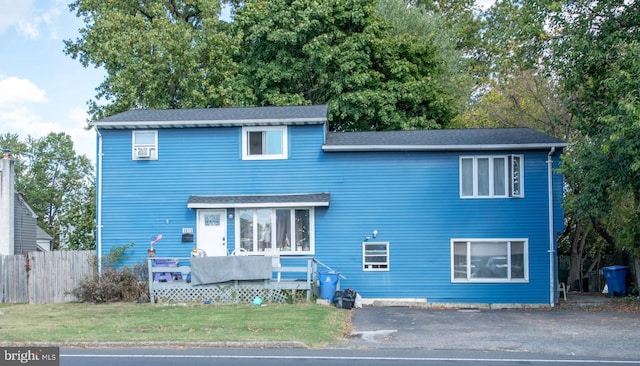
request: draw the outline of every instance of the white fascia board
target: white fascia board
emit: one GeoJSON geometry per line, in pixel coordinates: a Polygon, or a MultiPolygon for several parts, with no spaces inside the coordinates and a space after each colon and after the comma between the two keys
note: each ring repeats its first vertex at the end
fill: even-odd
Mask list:
{"type": "Polygon", "coordinates": [[[277,125],[317,124],[322,124],[328,121],[326,117],[316,118],[302,118],[280,119],[250,119],[238,120],[234,119],[226,120],[201,120],[179,121],[105,121],[101,122],[99,121],[90,123],[90,125],[99,128],[124,129],[133,128],[160,128],[164,127],[177,128],[204,127],[237,126],[254,126],[277,125]]]}
{"type": "Polygon", "coordinates": [[[555,144],[507,144],[485,145],[323,145],[322,150],[326,152],[341,152],[376,151],[381,152],[390,151],[477,151],[484,150],[488,151],[505,150],[538,150],[547,149],[552,147],[563,148],[568,145],[565,143],[559,143],[555,144]]]}
{"type": "Polygon", "coordinates": [[[259,203],[196,203],[188,204],[187,208],[198,208],[196,209],[210,208],[214,209],[215,208],[219,209],[228,208],[284,208],[307,207],[328,207],[330,202],[297,202],[293,203],[281,202],[275,202],[271,203],[265,202],[259,203]]]}

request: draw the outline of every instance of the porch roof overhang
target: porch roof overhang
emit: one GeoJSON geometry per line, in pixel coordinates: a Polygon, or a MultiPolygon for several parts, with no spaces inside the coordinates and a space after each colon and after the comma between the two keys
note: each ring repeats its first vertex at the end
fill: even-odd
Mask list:
{"type": "Polygon", "coordinates": [[[329,207],[330,193],[307,193],[305,194],[283,194],[261,195],[190,195],[187,204],[188,208],[265,208],[292,207],[329,207]]]}

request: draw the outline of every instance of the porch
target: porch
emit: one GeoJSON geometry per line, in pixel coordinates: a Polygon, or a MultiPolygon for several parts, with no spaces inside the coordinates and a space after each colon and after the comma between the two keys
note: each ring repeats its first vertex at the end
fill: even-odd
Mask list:
{"type": "MultiPolygon", "coordinates": [[[[290,299],[295,302],[299,291],[306,292],[306,301],[311,301],[313,291],[317,293],[318,266],[331,269],[312,257],[281,257],[277,258],[263,257],[269,261],[266,274],[260,275],[251,274],[252,269],[236,269],[234,274],[228,276],[234,279],[212,283],[203,283],[197,273],[192,273],[193,269],[197,269],[202,265],[203,257],[188,257],[176,258],[156,257],[147,259],[149,284],[149,292],[151,304],[157,301],[178,302],[191,302],[210,301],[214,303],[227,303],[250,302],[258,295],[264,302],[286,302],[290,299]],[[195,268],[192,268],[192,260],[197,262],[195,268]]],[[[231,262],[240,263],[258,259],[254,256],[209,257],[217,267],[224,266],[231,262]]]]}

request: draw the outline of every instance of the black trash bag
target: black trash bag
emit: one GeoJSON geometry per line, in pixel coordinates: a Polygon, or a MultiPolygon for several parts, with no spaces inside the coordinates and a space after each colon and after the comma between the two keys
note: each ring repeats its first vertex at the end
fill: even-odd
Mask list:
{"type": "Polygon", "coordinates": [[[351,309],[355,307],[357,292],[352,289],[353,288],[348,288],[342,292],[341,301],[341,308],[346,309],[351,309]]]}
{"type": "Polygon", "coordinates": [[[333,304],[338,308],[342,308],[342,291],[339,291],[339,290],[335,292],[333,300],[333,304]]]}
{"type": "Polygon", "coordinates": [[[351,288],[340,291],[336,291],[334,295],[334,299],[333,303],[337,308],[348,309],[353,309],[355,306],[357,296],[357,292],[351,288]]]}

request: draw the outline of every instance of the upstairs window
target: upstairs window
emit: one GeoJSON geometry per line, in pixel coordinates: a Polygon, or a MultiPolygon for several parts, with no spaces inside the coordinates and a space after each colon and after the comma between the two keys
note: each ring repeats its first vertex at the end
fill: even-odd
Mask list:
{"type": "Polygon", "coordinates": [[[460,196],[464,198],[478,198],[523,197],[523,191],[522,182],[523,178],[522,155],[505,155],[503,156],[465,156],[460,158],[460,196]]]}
{"type": "Polygon", "coordinates": [[[287,159],[288,152],[287,145],[287,130],[286,126],[279,126],[275,127],[244,127],[242,133],[242,154],[243,160],[287,159]]]}
{"type": "Polygon", "coordinates": [[[132,140],[132,160],[157,160],[158,158],[157,150],[158,145],[157,138],[157,131],[133,131],[132,140]]]}

